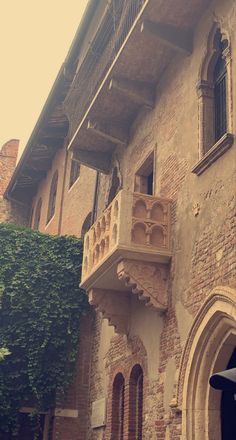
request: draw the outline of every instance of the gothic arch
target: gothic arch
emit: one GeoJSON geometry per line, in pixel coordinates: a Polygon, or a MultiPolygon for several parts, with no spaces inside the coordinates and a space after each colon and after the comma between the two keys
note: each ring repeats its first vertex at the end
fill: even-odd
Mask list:
{"type": "MultiPolygon", "coordinates": [[[[212,27],[207,40],[206,47],[202,62],[199,69],[197,88],[198,100],[199,126],[199,159],[201,160],[211,150],[214,160],[210,160],[210,163],[215,160],[232,146],[233,113],[232,98],[232,62],[230,42],[230,38],[227,32],[222,28],[220,24],[215,22],[212,27]],[[223,70],[224,74],[219,70],[220,64],[223,70]]],[[[203,170],[193,169],[198,175],[207,167],[204,163],[203,170]]]]}
{"type": "Polygon", "coordinates": [[[179,378],[177,386],[177,392],[175,405],[171,404],[182,411],[182,440],[208,440],[213,437],[216,440],[220,440],[220,401],[221,393],[213,389],[209,385],[209,378],[214,372],[224,370],[227,366],[228,361],[236,344],[236,290],[225,287],[217,287],[212,291],[196,316],[190,331],[183,353],[180,366],[179,378]]]}
{"type": "Polygon", "coordinates": [[[218,32],[220,32],[223,40],[227,40],[228,42],[228,47],[230,47],[230,39],[227,31],[224,30],[219,23],[215,22],[214,22],[208,37],[207,46],[206,44],[206,49],[199,71],[199,78],[198,76],[199,81],[208,81],[212,76],[212,71],[213,71],[218,54],[218,49],[216,40],[216,36],[218,32]]]}

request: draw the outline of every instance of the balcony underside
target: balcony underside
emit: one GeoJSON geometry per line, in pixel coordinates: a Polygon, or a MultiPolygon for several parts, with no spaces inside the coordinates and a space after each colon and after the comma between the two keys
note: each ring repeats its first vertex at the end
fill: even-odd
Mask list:
{"type": "Polygon", "coordinates": [[[67,113],[70,121],[71,131],[75,133],[69,145],[75,152],[75,158],[85,164],[106,173],[109,171],[112,154],[117,145],[128,145],[131,127],[140,111],[151,111],[158,99],[158,82],[174,56],[183,57],[191,55],[193,38],[192,29],[207,2],[202,0],[197,0],[188,5],[181,0],[167,2],[169,6],[164,6],[162,1],[150,0],[128,35],[116,58],[106,73],[102,76],[99,88],[94,95],[93,100],[88,103],[87,109],[81,118],[76,117],[79,105],[76,89],[72,91],[67,103],[67,113]],[[93,155],[83,153],[102,153],[98,164],[93,155]]]}

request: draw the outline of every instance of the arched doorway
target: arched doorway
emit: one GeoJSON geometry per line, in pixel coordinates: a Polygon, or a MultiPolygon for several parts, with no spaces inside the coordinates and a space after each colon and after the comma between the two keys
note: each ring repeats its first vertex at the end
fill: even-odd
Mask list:
{"type": "MultiPolygon", "coordinates": [[[[236,401],[234,397],[234,391],[223,391],[221,394],[221,428],[222,440],[236,440],[236,401]]],[[[232,354],[226,369],[236,368],[236,347],[235,347],[232,354]]]]}
{"type": "Polygon", "coordinates": [[[222,393],[210,387],[209,382],[210,376],[217,372],[225,370],[228,366],[236,345],[236,290],[224,287],[218,287],[212,291],[198,313],[195,318],[186,343],[182,357],[178,383],[177,388],[177,399],[176,404],[182,411],[182,440],[226,440],[222,439],[221,418],[221,397],[222,393]]]}

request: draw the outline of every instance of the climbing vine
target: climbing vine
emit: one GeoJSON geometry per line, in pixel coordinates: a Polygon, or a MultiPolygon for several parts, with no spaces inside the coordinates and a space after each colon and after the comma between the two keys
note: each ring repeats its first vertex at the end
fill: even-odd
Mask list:
{"type": "Polygon", "coordinates": [[[0,364],[0,439],[8,432],[11,439],[17,434],[19,410],[22,405],[34,407],[38,411],[45,411],[55,407],[57,399],[62,399],[67,388],[73,379],[78,351],[80,322],[81,316],[89,309],[85,293],[79,288],[82,260],[82,242],[74,237],[52,236],[46,235],[24,228],[1,224],[0,232],[0,347],[6,347],[7,351],[0,364]]]}

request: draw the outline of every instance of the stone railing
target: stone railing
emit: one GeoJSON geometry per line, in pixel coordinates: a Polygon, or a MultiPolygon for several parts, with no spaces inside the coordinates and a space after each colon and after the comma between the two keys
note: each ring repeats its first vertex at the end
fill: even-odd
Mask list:
{"type": "Polygon", "coordinates": [[[91,284],[89,280],[94,274],[97,278],[105,271],[109,270],[109,266],[119,262],[122,258],[130,258],[135,260],[164,263],[168,261],[171,255],[170,242],[170,209],[171,201],[153,196],[137,193],[131,193],[124,190],[121,190],[101,216],[92,226],[85,236],[84,243],[84,249],[82,279],[81,286],[86,288],[91,284]]]}

